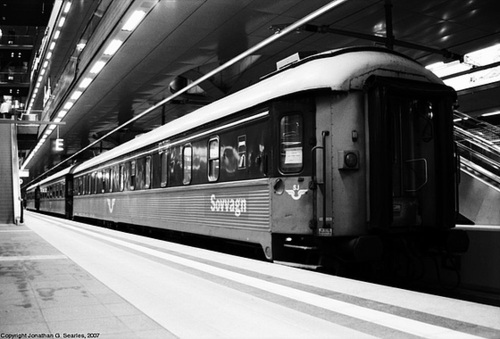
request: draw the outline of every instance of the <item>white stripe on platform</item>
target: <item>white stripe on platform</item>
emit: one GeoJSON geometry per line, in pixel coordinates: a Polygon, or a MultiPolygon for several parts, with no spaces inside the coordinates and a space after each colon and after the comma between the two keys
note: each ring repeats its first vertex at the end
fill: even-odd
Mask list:
{"type": "Polygon", "coordinates": [[[438,326],[367,308],[317,295],[313,293],[301,291],[301,290],[270,282],[242,274],[219,268],[192,260],[183,258],[133,244],[108,236],[82,229],[73,226],[63,225],[63,227],[71,228],[81,233],[83,233],[95,238],[100,238],[106,241],[172,262],[192,268],[233,281],[295,300],[334,312],[377,324],[385,327],[394,329],[402,332],[424,337],[457,339],[455,338],[482,338],[477,336],[443,327],[438,326]]]}
{"type": "Polygon", "coordinates": [[[32,255],[30,256],[0,256],[0,262],[7,261],[18,261],[37,260],[49,260],[64,259],[68,259],[68,257],[64,255],[32,255]]]}

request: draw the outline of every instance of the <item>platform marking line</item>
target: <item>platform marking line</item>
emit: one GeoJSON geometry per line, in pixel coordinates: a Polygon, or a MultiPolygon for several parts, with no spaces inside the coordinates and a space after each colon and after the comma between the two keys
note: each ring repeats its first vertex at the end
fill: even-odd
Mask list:
{"type": "Polygon", "coordinates": [[[13,229],[9,230],[0,230],[0,233],[10,233],[25,232],[33,232],[33,231],[29,229],[27,230],[18,230],[13,229]]]}
{"type": "Polygon", "coordinates": [[[54,260],[63,259],[67,259],[69,258],[65,255],[33,255],[29,256],[0,256],[0,262],[11,261],[19,261],[38,260],[54,260]]]}
{"type": "Polygon", "coordinates": [[[365,308],[360,306],[341,301],[335,300],[312,293],[302,291],[289,287],[266,281],[215,267],[202,263],[168,254],[107,236],[72,226],[61,224],[64,228],[71,228],[81,233],[97,238],[147,254],[186,266],[237,282],[268,292],[339,313],[358,319],[371,322],[406,333],[424,337],[441,338],[472,338],[483,338],[477,336],[426,323],[379,311],[365,308]]]}

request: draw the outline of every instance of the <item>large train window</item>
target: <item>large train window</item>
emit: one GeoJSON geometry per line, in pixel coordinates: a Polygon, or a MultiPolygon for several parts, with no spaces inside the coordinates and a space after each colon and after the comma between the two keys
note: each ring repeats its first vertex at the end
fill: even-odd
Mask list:
{"type": "Polygon", "coordinates": [[[220,169],[220,154],[219,139],[220,138],[216,137],[209,140],[209,147],[208,170],[208,177],[209,181],[217,181],[219,177],[220,169]]]}
{"type": "Polygon", "coordinates": [[[183,149],[183,163],[182,161],[183,167],[183,185],[187,185],[191,183],[192,173],[192,146],[190,145],[186,145],[183,149]]]}
{"type": "Polygon", "coordinates": [[[125,183],[124,176],[124,166],[122,163],[119,167],[119,189],[120,191],[124,191],[125,186],[124,183],[125,183]]]}
{"type": "Polygon", "coordinates": [[[303,124],[302,117],[299,113],[282,117],[280,124],[280,168],[283,173],[292,173],[301,171],[303,164],[303,124]]]}
{"type": "Polygon", "coordinates": [[[144,168],[145,172],[144,183],[144,187],[145,189],[149,189],[151,186],[151,161],[152,157],[151,156],[147,156],[145,159],[145,166],[144,168]]]}
{"type": "Polygon", "coordinates": [[[114,172],[114,168],[112,167],[107,170],[107,176],[108,176],[107,180],[109,184],[108,187],[108,192],[113,192],[114,172]]]}
{"type": "Polygon", "coordinates": [[[165,150],[165,152],[162,152],[160,157],[161,167],[161,181],[160,183],[161,187],[166,187],[168,183],[168,154],[165,150]]]}
{"type": "Polygon", "coordinates": [[[130,190],[134,190],[135,189],[136,181],[136,172],[137,168],[136,164],[136,160],[134,160],[129,163],[129,188],[130,190]]]}
{"type": "Polygon", "coordinates": [[[94,194],[97,192],[96,183],[96,172],[92,172],[91,177],[91,192],[89,193],[94,194]]]}

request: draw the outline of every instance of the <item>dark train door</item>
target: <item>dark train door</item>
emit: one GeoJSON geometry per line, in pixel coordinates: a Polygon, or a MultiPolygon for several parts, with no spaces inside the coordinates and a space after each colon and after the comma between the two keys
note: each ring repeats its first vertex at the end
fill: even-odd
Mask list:
{"type": "Polygon", "coordinates": [[[386,229],[396,229],[412,227],[439,227],[448,228],[454,226],[455,210],[456,172],[454,149],[453,134],[452,106],[456,97],[454,90],[444,85],[378,77],[372,77],[367,84],[370,161],[369,166],[369,191],[370,207],[369,218],[371,226],[386,229]]]}

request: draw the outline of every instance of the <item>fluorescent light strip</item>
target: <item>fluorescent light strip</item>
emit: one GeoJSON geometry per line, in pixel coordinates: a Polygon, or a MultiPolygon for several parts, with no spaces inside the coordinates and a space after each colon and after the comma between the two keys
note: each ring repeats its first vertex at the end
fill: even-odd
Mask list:
{"type": "Polygon", "coordinates": [[[110,56],[114,55],[119,48],[120,48],[123,43],[123,41],[118,39],[113,39],[115,40],[112,40],[104,52],[105,55],[109,55],[110,56]]]}
{"type": "Polygon", "coordinates": [[[484,117],[498,115],[500,115],[500,111],[495,111],[493,112],[485,113],[480,116],[484,117]]]}
{"type": "Polygon", "coordinates": [[[97,61],[94,65],[90,71],[90,73],[95,74],[97,74],[103,69],[106,64],[106,62],[104,61],[97,61]]]}
{"type": "Polygon", "coordinates": [[[146,16],[146,12],[141,10],[136,10],[126,22],[123,26],[121,30],[129,31],[133,31],[139,24],[144,18],[146,16]]]}
{"type": "Polygon", "coordinates": [[[72,2],[67,2],[65,7],[64,9],[64,13],[68,13],[70,9],[72,4],[70,3],[72,2]]]}
{"type": "Polygon", "coordinates": [[[92,78],[86,77],[88,78],[84,78],[81,82],[79,86],[79,88],[80,88],[84,89],[88,87],[93,80],[92,78]]]}
{"type": "Polygon", "coordinates": [[[73,93],[70,98],[72,100],[76,100],[81,96],[83,92],[81,91],[77,91],[73,92],[73,93]]]}

